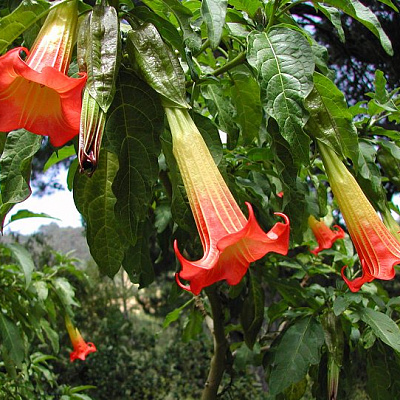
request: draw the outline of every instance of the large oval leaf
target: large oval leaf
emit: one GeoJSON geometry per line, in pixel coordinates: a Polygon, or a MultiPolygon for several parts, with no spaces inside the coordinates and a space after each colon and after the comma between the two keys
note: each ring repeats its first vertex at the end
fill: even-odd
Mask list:
{"type": "Polygon", "coordinates": [[[266,33],[252,32],[248,39],[248,53],[247,58],[249,62],[257,71],[261,89],[261,99],[268,115],[277,122],[281,134],[288,144],[291,154],[296,165],[302,163],[307,164],[309,159],[309,139],[303,130],[308,118],[308,114],[304,108],[304,100],[313,88],[312,76],[314,69],[314,64],[311,46],[301,33],[285,27],[277,27],[266,33]]]}
{"type": "Polygon", "coordinates": [[[158,158],[161,148],[159,138],[164,126],[164,113],[157,94],[145,83],[132,74],[122,72],[117,83],[117,90],[113,106],[109,111],[109,117],[106,127],[106,148],[118,155],[119,163],[119,169],[112,186],[113,192],[116,198],[115,211],[120,227],[133,246],[136,242],[138,225],[147,215],[154,185],[158,177],[158,158]]]}
{"type": "Polygon", "coordinates": [[[118,272],[124,257],[125,249],[127,245],[126,241],[120,236],[121,229],[115,216],[114,209],[116,199],[112,191],[111,186],[118,169],[118,161],[116,155],[103,150],[100,154],[99,164],[95,174],[90,178],[86,175],[76,173],[74,184],[74,199],[76,206],[86,221],[87,227],[87,241],[92,255],[102,273],[112,277],[118,272]]]}

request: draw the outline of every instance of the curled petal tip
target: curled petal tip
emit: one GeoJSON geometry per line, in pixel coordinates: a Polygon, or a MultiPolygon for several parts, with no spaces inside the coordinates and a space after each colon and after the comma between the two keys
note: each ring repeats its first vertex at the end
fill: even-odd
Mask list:
{"type": "Polygon", "coordinates": [[[290,221],[286,214],[278,212],[275,212],[274,215],[277,215],[283,218],[284,219],[284,223],[287,225],[290,225],[290,221]]]}
{"type": "Polygon", "coordinates": [[[183,282],[181,282],[179,277],[179,273],[175,273],[175,280],[179,287],[182,289],[186,291],[191,292],[191,288],[190,285],[185,285],[181,283],[183,282]]]}
{"type": "Polygon", "coordinates": [[[341,275],[343,279],[348,286],[351,292],[355,293],[359,291],[364,283],[372,282],[373,278],[371,280],[364,272],[362,276],[355,279],[351,281],[345,276],[344,271],[347,267],[348,266],[344,266],[341,270],[341,275]]]}

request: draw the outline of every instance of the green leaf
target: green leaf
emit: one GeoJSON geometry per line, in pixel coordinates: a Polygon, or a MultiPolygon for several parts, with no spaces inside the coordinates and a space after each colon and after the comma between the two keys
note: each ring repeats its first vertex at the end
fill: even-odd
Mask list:
{"type": "Polygon", "coordinates": [[[118,169],[118,163],[117,156],[113,154],[103,150],[100,154],[98,167],[95,174],[90,178],[86,175],[76,173],[74,184],[74,197],[75,205],[86,221],[87,227],[87,241],[92,255],[99,267],[102,273],[112,277],[117,273],[120,267],[124,256],[124,252],[127,245],[125,241],[121,239],[121,228],[115,216],[114,209],[116,199],[112,191],[111,186],[118,169]]]}
{"type": "Polygon", "coordinates": [[[122,266],[128,274],[131,281],[139,284],[139,289],[150,285],[154,280],[154,270],[152,261],[150,255],[150,244],[151,227],[149,222],[146,221],[140,224],[138,229],[137,240],[134,246],[131,245],[126,251],[122,266]]]}
{"type": "Polygon", "coordinates": [[[248,51],[247,58],[250,65],[256,69],[261,89],[261,99],[267,114],[277,122],[282,136],[288,144],[295,166],[301,163],[309,164],[309,139],[303,129],[309,115],[304,108],[304,100],[313,88],[312,76],[314,69],[313,55],[310,45],[301,33],[287,28],[279,27],[271,30],[267,33],[252,32],[248,39],[248,51]]]}
{"type": "Polygon", "coordinates": [[[369,308],[363,308],[359,313],[361,318],[365,323],[371,327],[375,335],[385,343],[396,351],[400,351],[400,330],[396,323],[388,316],[381,312],[373,310],[369,308]]]}
{"type": "Polygon", "coordinates": [[[31,218],[47,218],[55,220],[61,220],[58,218],[56,218],[49,215],[45,213],[35,213],[28,210],[19,210],[19,211],[10,217],[10,221],[7,225],[14,221],[22,219],[31,218]]]}
{"type": "Polygon", "coordinates": [[[390,40],[386,34],[383,30],[376,15],[367,7],[357,0],[326,0],[325,3],[333,6],[342,10],[353,18],[357,20],[361,23],[367,28],[380,40],[381,44],[384,49],[389,55],[393,55],[393,51],[392,46],[390,40]]]}
{"type": "Polygon", "coordinates": [[[193,307],[190,314],[189,314],[187,322],[185,326],[184,327],[182,334],[182,341],[186,343],[194,339],[202,332],[203,316],[199,310],[195,307],[193,307]]]}
{"type": "Polygon", "coordinates": [[[150,8],[154,10],[158,15],[165,18],[166,15],[172,14],[176,19],[183,34],[183,39],[185,43],[190,50],[195,53],[200,49],[201,45],[201,38],[194,30],[191,23],[191,19],[193,15],[190,9],[186,7],[178,0],[144,0],[143,2],[150,8]]]}
{"type": "Polygon", "coordinates": [[[147,215],[153,191],[159,173],[158,159],[160,148],[159,136],[162,132],[164,127],[164,115],[158,96],[149,86],[132,74],[122,73],[119,79],[114,103],[109,112],[109,117],[106,127],[107,141],[106,148],[118,155],[119,163],[119,168],[112,185],[112,189],[116,199],[115,214],[119,225],[118,230],[123,231],[132,246],[136,243],[137,226],[147,215]]]}
{"type": "Polygon", "coordinates": [[[336,29],[339,38],[342,43],[346,42],[345,41],[345,36],[341,21],[341,16],[339,10],[333,7],[327,6],[326,4],[322,4],[318,2],[314,6],[319,10],[326,16],[336,29]]]}
{"type": "Polygon", "coordinates": [[[236,122],[235,124],[236,110],[230,99],[229,94],[221,84],[209,84],[201,88],[201,92],[206,101],[207,106],[209,109],[211,114],[214,116],[219,128],[228,135],[228,142],[236,143],[239,131],[236,122]]]}
{"type": "MultiPolygon", "coordinates": [[[[378,114],[384,110],[391,112],[395,112],[399,110],[395,103],[392,99],[392,97],[386,89],[387,80],[384,76],[383,72],[379,70],[375,70],[375,75],[374,83],[375,89],[375,93],[367,93],[366,95],[372,97],[373,101],[377,107],[376,108],[376,114],[378,114]]],[[[369,112],[372,105],[370,103],[368,106],[369,112]]]]}
{"type": "Polygon", "coordinates": [[[25,200],[30,196],[31,192],[29,184],[31,168],[31,161],[34,154],[39,150],[42,139],[42,137],[21,129],[22,130],[13,131],[8,134],[4,150],[0,158],[0,191],[1,195],[0,210],[0,228],[3,229],[4,219],[11,208],[16,204],[25,200]]]}
{"type": "MultiPolygon", "coordinates": [[[[286,389],[284,391],[282,395],[283,396],[283,400],[299,400],[303,399],[307,389],[308,385],[308,381],[306,377],[296,383],[291,385],[286,389]]],[[[281,396],[278,396],[277,400],[281,400],[281,396]]]]}
{"type": "Polygon", "coordinates": [[[185,57],[185,53],[183,44],[181,36],[178,31],[173,24],[164,18],[159,16],[148,8],[143,6],[136,6],[134,11],[136,16],[143,21],[153,24],[155,26],[162,37],[171,47],[177,49],[182,57],[185,57]]]}
{"type": "Polygon", "coordinates": [[[374,142],[360,141],[359,149],[360,149],[357,172],[357,180],[360,185],[375,208],[382,210],[386,208],[386,192],[382,185],[382,180],[380,170],[376,163],[376,146],[374,142]]]}
{"type": "MultiPolygon", "coordinates": [[[[367,378],[366,387],[368,395],[371,400],[393,400],[393,395],[391,394],[389,389],[392,383],[391,372],[393,373],[389,367],[385,355],[373,349],[373,350],[369,352],[367,359],[367,378]]],[[[397,380],[397,376],[394,374],[394,380],[397,380]]]]}
{"type": "Polygon", "coordinates": [[[36,291],[38,299],[41,301],[45,301],[48,297],[49,290],[48,289],[47,283],[44,281],[34,281],[32,284],[36,291]]]}
{"type": "Polygon", "coordinates": [[[45,172],[51,167],[59,162],[64,160],[72,156],[76,155],[76,153],[74,145],[69,145],[71,146],[65,146],[52,153],[43,168],[43,172],[45,172]]]}
{"type": "Polygon", "coordinates": [[[231,88],[231,95],[234,106],[235,105],[237,113],[235,120],[240,127],[244,143],[249,144],[256,138],[258,138],[262,119],[262,107],[259,92],[260,90],[257,82],[247,68],[238,68],[232,71],[232,76],[233,84],[231,88]]]}
{"type": "Polygon", "coordinates": [[[155,220],[154,225],[156,229],[159,234],[163,232],[167,227],[172,220],[171,208],[169,203],[163,202],[164,203],[157,204],[157,206],[155,209],[155,220]]]}
{"type": "Polygon", "coordinates": [[[300,381],[307,373],[310,365],[318,364],[320,360],[320,349],[324,342],[324,334],[321,325],[311,317],[296,321],[283,335],[282,339],[275,350],[271,372],[269,380],[270,392],[273,395],[279,394],[292,384],[300,381]]]}
{"type": "Polygon", "coordinates": [[[95,5],[84,21],[79,32],[78,47],[78,55],[77,55],[79,70],[87,72],[87,79],[86,88],[102,109],[106,113],[113,100],[115,92],[115,84],[120,62],[120,43],[119,24],[117,12],[114,7],[101,5],[95,5]]]}
{"type": "Polygon", "coordinates": [[[248,15],[252,18],[253,18],[258,9],[261,7],[260,1],[258,0],[229,0],[229,4],[233,6],[235,10],[242,11],[246,11],[248,15]]]}
{"type": "Polygon", "coordinates": [[[203,0],[201,6],[201,12],[202,16],[207,28],[207,36],[210,41],[210,45],[212,49],[216,49],[220,42],[223,28],[225,21],[228,0],[203,0]]]}
{"type": "Polygon", "coordinates": [[[79,165],[78,158],[75,158],[70,165],[67,176],[67,187],[69,191],[72,191],[73,187],[74,177],[79,165]]]}
{"type": "Polygon", "coordinates": [[[352,159],[355,164],[357,162],[359,150],[356,129],[352,121],[352,117],[349,111],[343,94],[335,85],[332,81],[319,73],[314,72],[314,87],[306,100],[305,105],[310,114],[310,118],[307,123],[305,128],[309,135],[321,141],[336,150],[336,152],[352,159]]]}
{"type": "Polygon", "coordinates": [[[190,299],[190,300],[180,307],[175,309],[167,314],[167,315],[164,320],[163,325],[162,324],[163,329],[167,328],[172,322],[174,322],[179,319],[181,312],[193,302],[194,302],[195,298],[194,297],[190,299]]]}
{"type": "Polygon", "coordinates": [[[177,106],[187,108],[185,85],[185,78],[184,73],[176,56],[168,46],[164,42],[154,25],[147,23],[138,28],[129,32],[127,40],[127,49],[131,62],[135,67],[139,74],[150,86],[162,96],[164,106],[177,106]]]}
{"type": "Polygon", "coordinates": [[[399,12],[399,9],[393,4],[391,0],[378,0],[382,3],[392,8],[394,11],[399,12]]]}
{"type": "Polygon", "coordinates": [[[40,321],[40,324],[46,335],[49,340],[53,350],[56,355],[59,351],[59,336],[57,332],[53,329],[51,327],[48,321],[42,318],[40,321]]]}
{"type": "Polygon", "coordinates": [[[377,155],[377,159],[381,167],[383,168],[385,176],[387,176],[391,183],[395,184],[398,190],[400,189],[400,178],[398,172],[400,168],[400,148],[394,143],[390,141],[386,140],[379,140],[377,144],[379,145],[377,155]]]}
{"type": "Polygon", "coordinates": [[[0,313],[0,331],[3,345],[5,350],[12,361],[20,368],[25,354],[23,341],[20,330],[17,325],[2,313],[0,313]]]}
{"type": "Polygon", "coordinates": [[[23,0],[19,6],[10,14],[0,19],[0,54],[6,50],[8,46],[26,30],[32,25],[46,15],[50,8],[50,2],[43,0],[23,0]]]}
{"type": "Polygon", "coordinates": [[[253,348],[264,319],[264,306],[265,296],[258,277],[255,274],[251,273],[250,278],[249,292],[244,302],[240,316],[240,321],[243,328],[245,343],[251,350],[253,348]]]}
{"type": "Polygon", "coordinates": [[[13,256],[21,267],[25,277],[25,283],[26,283],[25,287],[28,288],[30,284],[32,278],[32,274],[35,268],[35,266],[31,255],[27,249],[21,245],[17,243],[9,243],[4,245],[11,250],[13,256]]]}
{"type": "Polygon", "coordinates": [[[65,307],[72,306],[70,305],[78,306],[78,304],[75,299],[75,292],[74,288],[71,284],[66,278],[62,277],[57,277],[53,282],[53,286],[56,293],[63,305],[65,307]]]}

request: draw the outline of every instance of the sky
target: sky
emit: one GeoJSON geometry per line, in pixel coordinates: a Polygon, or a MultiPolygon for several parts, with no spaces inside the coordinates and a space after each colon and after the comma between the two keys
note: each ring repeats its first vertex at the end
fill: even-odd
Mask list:
{"type": "Polygon", "coordinates": [[[52,194],[39,197],[33,194],[25,201],[14,206],[6,217],[5,222],[4,235],[11,232],[18,233],[25,235],[31,234],[39,230],[40,226],[56,223],[61,227],[78,227],[82,226],[81,217],[74,204],[72,192],[67,189],[67,170],[61,169],[56,179],[63,187],[65,190],[56,191],[52,194]],[[7,225],[11,216],[20,210],[28,210],[37,213],[45,213],[51,216],[60,219],[58,220],[47,218],[28,218],[14,221],[7,225]]]}

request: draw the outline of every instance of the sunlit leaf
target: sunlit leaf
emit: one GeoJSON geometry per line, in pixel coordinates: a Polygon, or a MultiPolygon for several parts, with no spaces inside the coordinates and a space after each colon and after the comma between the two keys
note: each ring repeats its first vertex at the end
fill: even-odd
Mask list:
{"type": "Polygon", "coordinates": [[[87,71],[87,81],[86,88],[102,109],[106,113],[112,102],[115,92],[115,83],[118,73],[120,58],[120,43],[119,24],[117,12],[115,8],[110,6],[96,5],[86,18],[80,30],[78,48],[78,66],[81,71],[87,71]]]}
{"type": "Polygon", "coordinates": [[[18,243],[9,243],[4,245],[11,250],[13,256],[16,260],[21,268],[24,274],[25,278],[26,288],[29,286],[32,278],[32,274],[35,268],[34,262],[30,253],[26,248],[18,243]]]}
{"type": "Polygon", "coordinates": [[[385,343],[396,351],[400,351],[400,330],[397,324],[387,315],[381,312],[365,307],[359,313],[362,320],[371,327],[375,335],[385,343]]]}
{"type": "Polygon", "coordinates": [[[127,51],[132,63],[138,72],[150,86],[162,96],[162,101],[164,106],[177,106],[185,108],[188,107],[186,99],[185,84],[185,77],[181,66],[176,56],[168,46],[164,43],[162,38],[153,24],[143,24],[139,29],[132,30],[128,33],[127,44],[127,51]]]}
{"type": "Polygon", "coordinates": [[[30,196],[31,192],[29,184],[31,169],[31,161],[33,156],[40,148],[42,137],[21,129],[8,134],[3,153],[0,158],[0,190],[1,194],[0,213],[0,228],[3,229],[4,219],[7,214],[14,205],[25,200],[30,196]]]}
{"type": "Polygon", "coordinates": [[[361,23],[373,33],[380,41],[382,46],[389,55],[393,55],[393,51],[392,46],[390,40],[386,34],[383,30],[376,15],[367,7],[363,5],[360,1],[356,0],[326,0],[325,3],[342,10],[347,14],[357,20],[361,23]]]}
{"type": "Polygon", "coordinates": [[[310,114],[310,117],[305,128],[309,135],[318,139],[335,149],[338,153],[350,158],[357,164],[359,150],[358,145],[357,132],[354,125],[343,94],[335,85],[331,80],[318,73],[314,73],[314,87],[305,102],[306,107],[310,114]]]}
{"type": "Polygon", "coordinates": [[[43,168],[43,172],[45,172],[51,167],[59,162],[60,162],[72,156],[76,155],[75,147],[72,145],[68,146],[65,146],[52,153],[43,168]]]}
{"type": "Polygon", "coordinates": [[[241,133],[245,144],[251,143],[259,134],[262,117],[262,109],[259,92],[259,86],[253,76],[247,68],[238,68],[233,71],[232,76],[233,84],[231,88],[231,94],[233,103],[236,107],[237,113],[235,120],[241,128],[241,133]]]}
{"type": "Polygon", "coordinates": [[[19,6],[10,14],[0,19],[0,54],[4,52],[10,44],[28,28],[47,14],[50,8],[50,2],[43,0],[23,0],[19,6]]]}
{"type": "Polygon", "coordinates": [[[211,48],[214,49],[218,46],[221,39],[223,27],[225,20],[228,0],[202,0],[201,10],[202,16],[207,28],[207,35],[210,42],[211,48]]]}
{"type": "Polygon", "coordinates": [[[310,44],[302,34],[292,29],[279,27],[271,30],[267,33],[254,32],[249,35],[248,42],[248,51],[247,58],[250,64],[257,72],[261,88],[261,100],[265,108],[266,113],[276,121],[279,127],[280,133],[288,144],[291,154],[296,165],[301,162],[307,164],[309,159],[309,139],[303,129],[309,115],[304,108],[304,100],[313,88],[312,76],[314,69],[313,55],[310,44]]]}

